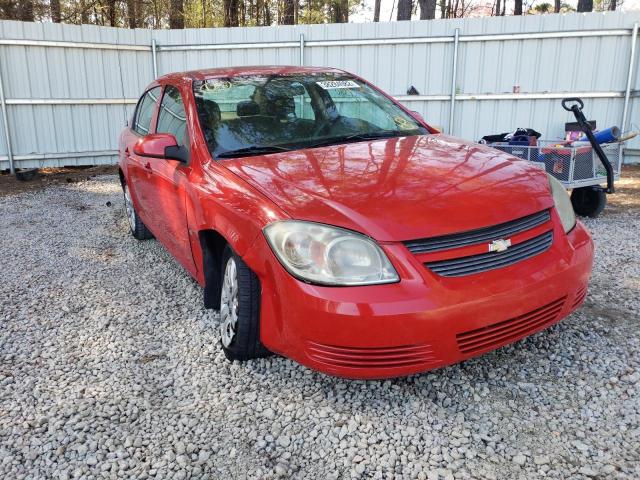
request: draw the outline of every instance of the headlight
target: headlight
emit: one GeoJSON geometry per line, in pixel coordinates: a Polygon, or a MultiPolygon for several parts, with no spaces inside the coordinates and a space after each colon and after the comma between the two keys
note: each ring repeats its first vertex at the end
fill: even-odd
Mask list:
{"type": "Polygon", "coordinates": [[[555,178],[551,175],[547,174],[556,209],[561,220],[565,233],[567,233],[572,230],[576,223],[576,219],[572,204],[568,194],[563,185],[555,178]]]}
{"type": "Polygon", "coordinates": [[[308,282],[326,285],[361,285],[391,283],[399,280],[398,275],[381,248],[368,237],[348,230],[316,223],[301,221],[280,221],[269,225],[263,230],[271,247],[282,264],[295,277],[308,282]]]}

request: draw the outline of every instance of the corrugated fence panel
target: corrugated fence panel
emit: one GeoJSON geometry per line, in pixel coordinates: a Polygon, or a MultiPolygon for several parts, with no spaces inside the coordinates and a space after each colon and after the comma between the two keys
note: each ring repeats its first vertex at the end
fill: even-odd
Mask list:
{"type": "MultiPolygon", "coordinates": [[[[0,40],[7,39],[101,44],[103,48],[80,48],[76,46],[0,45],[0,72],[4,86],[14,155],[18,167],[113,162],[119,133],[145,86],[153,79],[151,40],[157,40],[157,68],[159,75],[170,72],[238,65],[298,65],[300,61],[299,35],[305,36],[304,65],[337,67],[361,75],[423,115],[433,125],[448,131],[455,28],[460,31],[457,70],[454,134],[475,141],[484,135],[508,131],[520,126],[536,128],[547,138],[561,138],[565,122],[574,118],[561,108],[559,99],[509,99],[516,86],[523,93],[601,92],[616,98],[585,98],[585,112],[602,127],[621,124],[631,43],[630,28],[640,20],[640,12],[610,12],[602,13],[351,24],[286,26],[253,28],[164,30],[158,31],[118,29],[105,27],[0,21],[0,40]],[[562,32],[627,29],[624,35],[535,39],[500,39],[494,35],[546,32],[562,32]],[[468,41],[468,35],[493,35],[491,40],[468,41]],[[474,98],[484,94],[502,94],[508,98],[474,98]],[[413,98],[406,93],[412,85],[421,96],[413,98]],[[175,48],[182,46],[215,46],[208,49],[175,48]],[[393,39],[421,38],[418,44],[393,39]],[[339,45],[325,45],[322,41],[341,41],[339,45]],[[139,47],[115,49],[114,45],[139,47]],[[103,104],[86,104],[97,99],[103,104]]],[[[640,75],[635,75],[628,117],[630,126],[640,123],[635,119],[639,106],[640,75]]],[[[5,136],[0,134],[0,168],[8,167],[5,136]]],[[[629,144],[640,154],[640,140],[629,144]]]]}
{"type": "MultiPolygon", "coordinates": [[[[152,31],[117,29],[85,25],[81,26],[1,21],[0,26],[0,39],[41,40],[51,42],[78,42],[111,45],[139,45],[145,50],[139,51],[92,48],[79,48],[66,46],[0,45],[0,73],[3,79],[6,99],[26,103],[34,100],[36,104],[7,105],[14,156],[29,158],[15,162],[21,167],[113,163],[116,157],[112,154],[98,155],[100,151],[112,152],[116,147],[117,138],[134,104],[59,104],[63,102],[114,99],[118,101],[137,98],[143,87],[153,79],[150,49],[152,31]],[[71,154],[63,158],[50,158],[53,154],[71,154]],[[44,100],[57,104],[42,104],[44,100]]],[[[0,141],[0,152],[6,157],[6,143],[3,137],[0,141]]],[[[6,160],[0,162],[0,168],[6,168],[7,164],[6,160]]]]}

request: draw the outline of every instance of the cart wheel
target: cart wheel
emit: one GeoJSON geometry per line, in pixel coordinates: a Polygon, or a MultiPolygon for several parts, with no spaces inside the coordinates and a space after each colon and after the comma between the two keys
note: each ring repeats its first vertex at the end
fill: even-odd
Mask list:
{"type": "Polygon", "coordinates": [[[598,217],[600,213],[604,210],[607,201],[604,189],[597,187],[584,187],[573,189],[571,196],[571,200],[575,213],[580,216],[584,216],[594,218],[598,217]]]}

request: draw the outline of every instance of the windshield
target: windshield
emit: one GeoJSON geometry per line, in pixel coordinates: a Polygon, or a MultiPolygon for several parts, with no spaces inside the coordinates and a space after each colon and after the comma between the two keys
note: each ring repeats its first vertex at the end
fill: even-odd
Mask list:
{"type": "Polygon", "coordinates": [[[315,147],[369,139],[428,134],[427,130],[385,96],[361,81],[345,74],[318,73],[312,74],[243,76],[194,82],[194,92],[199,121],[211,154],[215,158],[228,158],[315,147]]]}

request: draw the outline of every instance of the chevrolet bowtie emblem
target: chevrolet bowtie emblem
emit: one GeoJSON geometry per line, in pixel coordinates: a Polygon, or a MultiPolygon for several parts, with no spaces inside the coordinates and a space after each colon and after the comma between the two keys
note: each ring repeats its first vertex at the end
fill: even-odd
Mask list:
{"type": "Polygon", "coordinates": [[[505,239],[498,239],[500,240],[495,240],[488,245],[488,248],[489,252],[502,252],[507,250],[511,245],[511,240],[509,239],[503,240],[505,239]]]}

